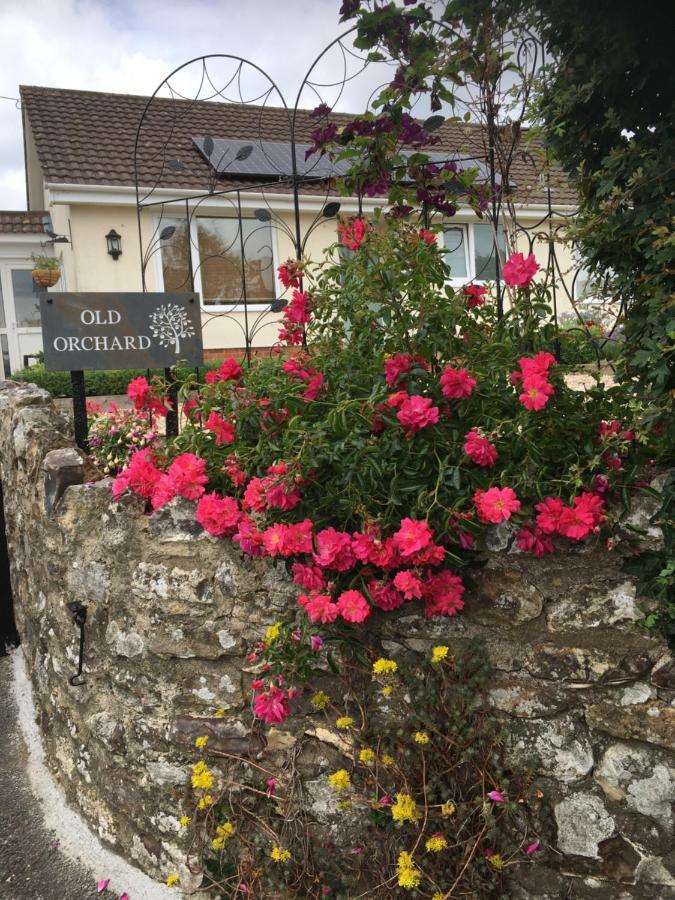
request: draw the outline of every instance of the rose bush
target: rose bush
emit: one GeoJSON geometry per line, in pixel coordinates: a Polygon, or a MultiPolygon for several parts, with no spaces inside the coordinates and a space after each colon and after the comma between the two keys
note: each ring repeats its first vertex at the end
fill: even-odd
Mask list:
{"type": "MultiPolygon", "coordinates": [[[[539,556],[554,551],[555,541],[580,542],[610,526],[630,491],[648,437],[626,420],[627,406],[620,388],[574,391],[565,384],[564,370],[550,351],[554,341],[546,290],[533,279],[538,267],[533,257],[511,259],[504,275],[513,281],[515,301],[502,320],[475,284],[459,292],[449,287],[442,251],[427,235],[395,218],[382,217],[371,223],[343,222],[340,233],[353,254],[340,259],[334,246],[325,265],[286,264],[280,277],[290,299],[284,310],[277,357],[258,362],[245,372],[235,360],[228,360],[201,385],[187,377],[181,387],[187,424],[162,453],[139,451],[115,481],[114,494],[134,490],[155,510],[176,496],[195,501],[195,518],[213,537],[231,539],[245,554],[283,561],[298,587],[298,606],[313,623],[359,625],[376,609],[391,611],[408,602],[421,602],[426,615],[453,615],[461,611],[472,558],[491,527],[505,526],[521,551],[539,556]]],[[[263,682],[261,689],[274,713],[289,714],[288,687],[263,682]]],[[[138,382],[132,386],[137,403],[158,411],[165,405],[162,389],[138,382]]]]}
{"type": "MultiPolygon", "coordinates": [[[[515,254],[503,272],[513,284],[517,300],[501,321],[475,284],[457,292],[447,286],[447,271],[440,248],[423,232],[384,216],[373,224],[342,222],[341,235],[354,254],[322,266],[285,264],[280,275],[290,298],[284,312],[279,355],[244,372],[235,360],[226,360],[202,387],[188,377],[181,387],[188,422],[161,459],[150,452],[137,453],[115,482],[115,496],[130,487],[157,508],[177,495],[196,501],[196,520],[215,537],[229,536],[246,554],[283,559],[299,587],[299,603],[313,622],[363,622],[375,607],[392,610],[408,600],[423,600],[427,614],[454,614],[463,607],[461,575],[486,528],[507,522],[515,528],[520,549],[538,554],[553,551],[553,538],[577,542],[595,534],[613,515],[608,501],[631,485],[644,436],[624,422],[625,406],[620,388],[571,391],[550,348],[554,342],[545,290],[533,280],[537,261],[515,254]]],[[[135,379],[129,390],[144,408],[159,411],[166,407],[161,389],[135,379]]]]}

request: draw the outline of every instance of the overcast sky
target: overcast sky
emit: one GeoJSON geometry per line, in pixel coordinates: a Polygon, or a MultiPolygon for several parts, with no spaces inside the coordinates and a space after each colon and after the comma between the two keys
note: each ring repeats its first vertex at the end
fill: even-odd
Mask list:
{"type": "MultiPolygon", "coordinates": [[[[293,99],[304,73],[321,49],[347,29],[338,23],[339,0],[129,0],[34,0],[28,4],[17,0],[0,0],[0,95],[16,99],[20,84],[144,94],[151,93],[173,69],[195,56],[211,53],[229,53],[246,57],[264,68],[286,94],[293,99]]],[[[21,113],[12,100],[0,100],[0,209],[26,209],[21,118],[21,113]]],[[[361,106],[375,82],[371,73],[369,89],[364,89],[365,77],[343,97],[339,108],[361,106]]],[[[330,73],[338,71],[336,55],[331,58],[330,73]]],[[[315,100],[308,95],[303,106],[315,106],[315,100]]],[[[317,80],[330,80],[324,68],[317,80]]]]}

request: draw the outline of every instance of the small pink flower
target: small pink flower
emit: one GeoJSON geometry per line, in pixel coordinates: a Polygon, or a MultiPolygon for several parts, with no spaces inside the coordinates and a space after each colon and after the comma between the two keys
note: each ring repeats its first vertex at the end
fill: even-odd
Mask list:
{"type": "Polygon", "coordinates": [[[340,614],[345,621],[353,623],[361,623],[371,614],[371,608],[367,601],[361,592],[357,590],[347,590],[340,595],[337,602],[337,607],[340,614]]]}
{"type": "Polygon", "coordinates": [[[503,794],[496,790],[488,792],[487,797],[495,803],[501,803],[505,802],[505,798],[503,794]]]}
{"type": "Polygon", "coordinates": [[[531,856],[540,849],[541,843],[539,840],[537,840],[531,844],[525,849],[525,853],[529,856],[531,856]]]}
{"type": "Polygon", "coordinates": [[[313,652],[317,652],[320,650],[324,643],[323,639],[320,636],[314,635],[310,637],[310,647],[313,652]]]}
{"type": "Polygon", "coordinates": [[[129,894],[126,892],[125,892],[120,896],[119,900],[130,900],[129,894]]]}
{"type": "Polygon", "coordinates": [[[276,778],[271,778],[266,781],[266,795],[270,798],[276,795],[276,789],[278,782],[276,778]]]}
{"type": "Polygon", "coordinates": [[[514,253],[504,265],[502,273],[503,279],[507,285],[512,287],[529,285],[539,268],[532,253],[526,258],[520,253],[514,253]]]}
{"type": "Polygon", "coordinates": [[[387,793],[386,793],[382,795],[382,796],[379,800],[380,805],[382,805],[386,806],[391,805],[392,801],[392,800],[391,796],[387,793]]]}
{"type": "Polygon", "coordinates": [[[269,725],[279,724],[285,720],[290,713],[290,707],[284,691],[278,688],[271,686],[268,692],[258,694],[254,704],[254,713],[256,717],[262,719],[269,725]]]}
{"type": "Polygon", "coordinates": [[[102,879],[97,882],[97,892],[101,893],[102,892],[106,891],[110,881],[110,879],[102,879]]]}
{"type": "Polygon", "coordinates": [[[407,437],[412,437],[417,431],[439,422],[439,408],[433,405],[432,399],[418,396],[410,396],[402,403],[397,415],[397,419],[404,428],[407,437]]]}
{"type": "Polygon", "coordinates": [[[494,486],[485,491],[481,489],[476,490],[473,498],[479,517],[483,522],[497,524],[509,518],[520,509],[520,503],[514,491],[510,487],[501,488],[494,486]]]}
{"type": "Polygon", "coordinates": [[[56,839],[56,840],[52,841],[50,846],[52,850],[58,850],[60,847],[60,840],[56,839]]]}
{"type": "Polygon", "coordinates": [[[439,380],[444,396],[450,399],[465,399],[470,397],[477,384],[476,379],[469,375],[468,370],[463,368],[457,370],[449,366],[443,370],[439,380]]]}

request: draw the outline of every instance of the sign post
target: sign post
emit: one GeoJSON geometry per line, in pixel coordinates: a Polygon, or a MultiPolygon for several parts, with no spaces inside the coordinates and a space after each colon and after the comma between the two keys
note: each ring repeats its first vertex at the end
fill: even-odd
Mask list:
{"type": "MultiPolygon", "coordinates": [[[[76,441],[82,449],[87,450],[87,422],[84,383],[84,370],[163,368],[169,382],[173,380],[172,367],[181,361],[194,367],[203,363],[200,307],[197,293],[64,293],[51,294],[40,299],[45,368],[49,371],[71,371],[76,441]]],[[[177,390],[170,390],[174,408],[167,418],[167,435],[176,435],[178,430],[177,390]]]]}

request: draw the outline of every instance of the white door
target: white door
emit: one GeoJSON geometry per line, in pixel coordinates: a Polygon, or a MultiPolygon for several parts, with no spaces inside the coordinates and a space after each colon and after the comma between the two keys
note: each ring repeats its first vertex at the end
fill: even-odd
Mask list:
{"type": "Polygon", "coordinates": [[[32,263],[5,265],[0,272],[0,288],[3,299],[3,314],[0,318],[0,354],[3,358],[2,371],[5,378],[15,371],[35,361],[29,358],[42,349],[42,342],[39,299],[40,295],[36,292],[31,273],[32,263]]]}
{"type": "Polygon", "coordinates": [[[10,341],[12,335],[11,324],[10,326],[11,305],[8,294],[4,282],[5,280],[3,271],[0,267],[0,379],[8,379],[12,369],[10,351],[10,341]]]}

